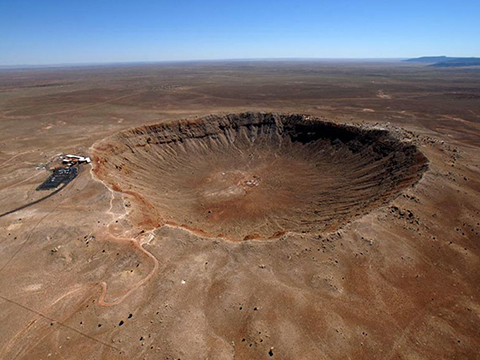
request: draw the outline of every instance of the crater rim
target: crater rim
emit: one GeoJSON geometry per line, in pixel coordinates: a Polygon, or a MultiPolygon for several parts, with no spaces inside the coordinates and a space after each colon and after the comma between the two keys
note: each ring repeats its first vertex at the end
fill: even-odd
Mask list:
{"type": "MultiPolygon", "coordinates": [[[[418,183],[428,168],[429,161],[417,146],[407,142],[397,134],[385,129],[367,128],[352,124],[339,124],[325,119],[303,114],[245,112],[222,115],[209,115],[193,119],[185,119],[140,126],[123,130],[96,142],[91,149],[93,164],[93,173],[112,190],[132,196],[144,220],[136,222],[138,226],[151,229],[166,225],[184,228],[202,237],[223,238],[231,241],[276,239],[287,233],[307,233],[324,234],[337,230],[348,222],[355,220],[390,202],[401,194],[404,188],[418,183]],[[334,220],[323,228],[317,224],[296,227],[280,226],[276,229],[261,232],[247,231],[237,236],[233,230],[218,232],[218,227],[204,226],[200,220],[194,219],[189,223],[168,214],[168,208],[172,203],[163,206],[127,181],[116,181],[126,172],[136,172],[111,159],[126,154],[158,146],[183,144],[196,139],[209,139],[229,131],[237,132],[241,129],[260,127],[270,127],[273,131],[267,136],[288,136],[293,143],[306,145],[319,140],[330,141],[330,149],[338,148],[342,151],[361,152],[372,155],[371,164],[389,158],[406,159],[406,166],[381,168],[379,172],[392,171],[395,175],[394,183],[387,186],[377,198],[361,200],[366,203],[359,207],[355,204],[353,213],[334,220]],[[322,129],[328,133],[315,138],[322,129]],[[136,137],[139,141],[133,145],[128,143],[136,137]]],[[[250,182],[258,177],[258,183],[252,186],[263,187],[264,177],[251,173],[243,185],[244,189],[236,188],[231,186],[224,191],[220,190],[205,193],[214,197],[219,196],[228,200],[249,192],[250,182]]],[[[379,184],[388,183],[388,176],[379,180],[379,184]]],[[[236,140],[232,140],[228,145],[234,145],[236,140]]]]}

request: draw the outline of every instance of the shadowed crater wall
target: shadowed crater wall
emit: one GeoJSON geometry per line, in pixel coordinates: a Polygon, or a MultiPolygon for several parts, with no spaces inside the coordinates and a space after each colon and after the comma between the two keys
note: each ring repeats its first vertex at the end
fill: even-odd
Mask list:
{"type": "Polygon", "coordinates": [[[274,237],[286,231],[303,232],[317,232],[332,231],[347,222],[396,197],[402,189],[417,182],[427,167],[427,160],[415,146],[400,141],[384,130],[366,130],[351,126],[339,125],[305,116],[256,113],[244,113],[221,116],[210,116],[196,120],[145,126],[120,132],[95,144],[92,149],[95,174],[115,190],[131,194],[149,210],[148,216],[159,224],[167,222],[179,225],[213,236],[220,236],[235,240],[274,237]]]}

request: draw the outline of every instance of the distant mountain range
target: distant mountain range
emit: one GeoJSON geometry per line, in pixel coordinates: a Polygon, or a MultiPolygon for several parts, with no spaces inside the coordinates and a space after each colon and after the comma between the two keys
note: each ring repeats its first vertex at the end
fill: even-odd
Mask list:
{"type": "Polygon", "coordinates": [[[480,58],[476,57],[458,57],[436,56],[431,56],[429,57],[422,57],[405,60],[405,62],[420,63],[428,64],[428,66],[437,67],[457,67],[476,66],[480,66],[480,58]]]}

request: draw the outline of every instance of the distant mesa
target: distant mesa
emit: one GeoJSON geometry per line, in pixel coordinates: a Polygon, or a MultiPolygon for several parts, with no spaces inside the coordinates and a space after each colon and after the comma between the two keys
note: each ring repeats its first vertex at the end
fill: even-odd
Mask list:
{"type": "Polygon", "coordinates": [[[432,67],[459,67],[476,66],[480,66],[480,58],[476,57],[458,57],[436,56],[429,56],[425,57],[414,58],[405,60],[405,62],[418,63],[422,63],[427,64],[432,67]]]}
{"type": "Polygon", "coordinates": [[[450,57],[444,56],[424,56],[426,57],[413,58],[405,60],[404,61],[404,62],[423,63],[431,64],[433,63],[437,63],[449,60],[450,59],[455,59],[450,57]]]}
{"type": "Polygon", "coordinates": [[[337,124],[302,115],[288,115],[265,113],[244,113],[221,116],[208,116],[200,119],[145,126],[123,131],[94,144],[92,151],[95,174],[113,189],[134,197],[139,205],[147,209],[145,223],[171,224],[195,231],[204,236],[219,237],[232,240],[269,239],[289,231],[301,233],[312,232],[329,232],[398,196],[401,190],[416,183],[427,168],[427,160],[414,145],[402,142],[385,130],[368,130],[357,127],[337,124]]]}

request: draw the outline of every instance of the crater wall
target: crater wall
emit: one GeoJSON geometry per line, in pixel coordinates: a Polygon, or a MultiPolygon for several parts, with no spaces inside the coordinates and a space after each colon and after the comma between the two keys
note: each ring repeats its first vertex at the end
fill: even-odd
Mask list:
{"type": "Polygon", "coordinates": [[[148,221],[159,224],[168,223],[185,227],[209,236],[217,236],[235,240],[272,238],[288,231],[299,232],[329,232],[398,196],[401,190],[416,183],[427,168],[428,161],[415,146],[402,142],[384,130],[367,130],[352,126],[340,125],[306,116],[263,113],[245,113],[220,116],[210,116],[191,121],[183,121],[138,127],[118,133],[95,144],[92,149],[95,174],[115,190],[133,195],[148,211],[148,221]]]}

